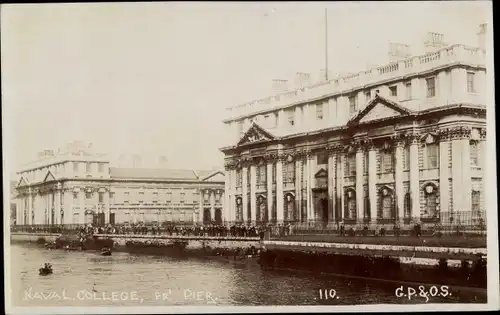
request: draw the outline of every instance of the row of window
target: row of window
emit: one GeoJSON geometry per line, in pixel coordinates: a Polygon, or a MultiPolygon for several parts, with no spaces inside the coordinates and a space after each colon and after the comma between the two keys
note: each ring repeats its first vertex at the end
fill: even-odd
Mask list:
{"type": "MultiPolygon", "coordinates": [[[[436,77],[433,76],[425,79],[426,89],[426,98],[432,98],[436,96],[436,77]]],[[[351,116],[359,110],[357,93],[348,97],[349,113],[351,116]]],[[[266,127],[273,128],[277,126],[278,116],[276,113],[264,115],[264,123],[266,127]]],[[[475,72],[467,72],[467,89],[468,93],[476,93],[475,80],[475,72]]],[[[316,120],[320,121],[324,119],[324,107],[325,103],[316,104],[316,120]]],[[[404,84],[405,94],[405,100],[412,100],[412,82],[408,82],[404,84]]],[[[295,110],[287,110],[287,121],[289,126],[295,126],[295,110]]],[[[398,97],[398,85],[394,85],[389,87],[389,92],[391,97],[398,97]]],[[[372,95],[372,91],[364,91],[365,100],[369,100],[380,92],[380,90],[376,89],[372,95]]],[[[243,122],[240,120],[239,127],[239,132],[243,133],[243,122]]]]}
{"type": "MultiPolygon", "coordinates": [[[[439,167],[439,144],[434,143],[430,144],[425,144],[424,150],[425,154],[425,159],[424,164],[426,169],[435,169],[439,167]]],[[[380,160],[379,164],[380,168],[379,173],[390,173],[394,172],[395,162],[394,152],[387,150],[380,150],[380,160]]],[[[356,176],[356,153],[347,155],[344,172],[344,176],[356,176]]],[[[479,166],[479,141],[470,140],[470,160],[471,166],[479,166]]],[[[295,164],[292,162],[286,164],[284,168],[284,183],[295,182],[295,164]]],[[[257,166],[257,185],[266,185],[267,180],[266,173],[266,165],[257,166]]],[[[409,147],[407,146],[402,149],[402,170],[410,170],[410,158],[409,147]]],[[[316,156],[316,161],[318,165],[328,165],[328,155],[325,153],[321,153],[316,156]]],[[[368,152],[365,151],[363,155],[363,174],[368,174],[368,152]]],[[[242,181],[242,173],[239,169],[236,174],[236,187],[241,187],[242,181]]],[[[276,178],[275,167],[273,167],[273,184],[276,178]]],[[[250,182],[250,173],[247,171],[247,186],[250,182]]]]}
{"type": "MultiPolygon", "coordinates": [[[[92,164],[94,163],[89,162],[85,162],[85,172],[87,173],[91,173],[92,171],[92,164]]],[[[77,173],[79,172],[79,168],[80,162],[73,162],[73,172],[77,173]]],[[[104,171],[104,163],[97,163],[99,173],[103,173],[104,171]]]]}

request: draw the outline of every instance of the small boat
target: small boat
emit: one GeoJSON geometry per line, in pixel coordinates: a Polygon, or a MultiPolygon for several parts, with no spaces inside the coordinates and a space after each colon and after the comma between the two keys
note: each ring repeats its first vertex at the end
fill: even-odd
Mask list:
{"type": "Polygon", "coordinates": [[[101,256],[111,256],[111,249],[107,248],[103,248],[102,250],[101,248],[101,256]]]}
{"type": "Polygon", "coordinates": [[[49,243],[45,243],[44,247],[47,249],[56,249],[56,245],[55,243],[47,242],[49,243]]]}
{"type": "Polygon", "coordinates": [[[51,265],[47,263],[43,266],[45,267],[39,268],[39,275],[48,275],[53,273],[53,270],[51,265]]]}

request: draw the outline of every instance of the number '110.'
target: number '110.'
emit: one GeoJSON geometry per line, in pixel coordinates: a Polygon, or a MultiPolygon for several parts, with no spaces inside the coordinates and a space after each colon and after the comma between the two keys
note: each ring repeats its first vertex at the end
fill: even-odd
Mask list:
{"type": "Polygon", "coordinates": [[[319,299],[324,300],[322,299],[328,300],[326,299],[331,299],[338,298],[336,295],[336,290],[332,289],[320,289],[319,292],[319,299]]]}

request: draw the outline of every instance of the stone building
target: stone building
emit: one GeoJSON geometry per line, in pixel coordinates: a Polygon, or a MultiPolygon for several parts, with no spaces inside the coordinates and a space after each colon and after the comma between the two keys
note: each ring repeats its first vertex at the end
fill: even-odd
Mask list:
{"type": "Polygon", "coordinates": [[[74,142],[56,153],[48,149],[40,154],[37,161],[28,165],[18,173],[20,177],[16,187],[17,193],[17,224],[54,224],[111,223],[115,224],[126,223],[152,223],[175,222],[187,224],[195,222],[223,222],[224,173],[216,170],[206,171],[173,169],[120,168],[111,167],[109,162],[104,156],[93,153],[88,145],[78,142],[74,142]]]}
{"type": "MultiPolygon", "coordinates": [[[[392,44],[389,56],[392,61],[388,64],[314,84],[302,84],[290,90],[286,80],[274,80],[274,86],[280,91],[276,95],[229,108],[229,117],[224,121],[229,136],[228,145],[220,150],[225,154],[227,215],[231,220],[244,221],[306,222],[312,220],[324,223],[370,223],[374,224],[420,222],[445,223],[482,220],[485,207],[483,179],[486,155],[486,115],[484,34],[487,26],[482,25],[478,37],[479,47],[443,44],[443,35],[432,33],[426,38],[424,55],[408,56],[409,47],[392,44]],[[394,58],[400,50],[400,58],[394,58]]],[[[296,82],[310,76],[299,73],[296,82]]]]}

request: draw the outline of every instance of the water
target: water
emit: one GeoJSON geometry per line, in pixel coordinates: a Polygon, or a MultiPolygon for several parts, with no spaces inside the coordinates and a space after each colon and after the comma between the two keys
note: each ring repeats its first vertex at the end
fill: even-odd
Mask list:
{"type": "MultiPolygon", "coordinates": [[[[12,302],[14,306],[126,306],[207,305],[314,305],[393,304],[411,304],[426,303],[426,299],[421,297],[396,297],[395,290],[402,284],[374,281],[356,280],[324,275],[315,275],[290,271],[275,271],[263,270],[257,266],[236,266],[222,262],[198,259],[187,259],[118,253],[105,257],[93,252],[67,252],[59,250],[48,250],[31,245],[11,244],[11,260],[12,302]],[[39,276],[38,269],[46,262],[52,262],[54,274],[47,276],[39,276]],[[319,289],[328,291],[333,298],[320,299],[319,289]]],[[[430,297],[429,303],[456,302],[485,302],[485,294],[451,291],[451,296],[443,297],[430,297]]]]}

